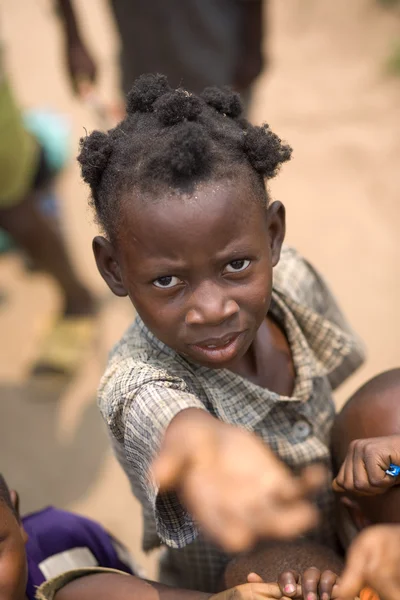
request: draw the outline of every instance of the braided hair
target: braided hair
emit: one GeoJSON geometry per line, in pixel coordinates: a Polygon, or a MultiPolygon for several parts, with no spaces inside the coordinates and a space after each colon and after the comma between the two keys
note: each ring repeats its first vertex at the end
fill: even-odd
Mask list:
{"type": "Polygon", "coordinates": [[[281,164],[291,158],[291,148],[269,129],[269,125],[253,126],[244,118],[242,104],[238,94],[226,88],[206,88],[200,96],[193,95],[182,89],[171,89],[164,75],[146,74],[137,79],[127,98],[127,115],[120,124],[106,133],[95,131],[81,139],[79,159],[82,177],[91,188],[91,201],[100,224],[109,236],[113,236],[118,218],[119,205],[118,199],[135,188],[143,192],[160,192],[160,187],[188,192],[203,181],[233,176],[242,165],[254,175],[265,195],[264,178],[269,179],[276,175],[281,164]]]}

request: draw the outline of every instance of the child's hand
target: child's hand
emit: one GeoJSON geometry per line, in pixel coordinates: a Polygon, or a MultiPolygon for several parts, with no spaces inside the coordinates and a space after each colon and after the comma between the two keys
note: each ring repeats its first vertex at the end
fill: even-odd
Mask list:
{"type": "Polygon", "coordinates": [[[279,576],[278,583],[283,593],[292,598],[296,598],[298,584],[302,585],[300,598],[304,598],[304,600],[317,600],[318,597],[321,600],[330,600],[337,597],[338,592],[337,583],[338,576],[330,570],[322,571],[312,566],[301,575],[295,571],[288,571],[284,572],[279,576]]]}
{"type": "Polygon", "coordinates": [[[290,600],[290,598],[282,595],[279,585],[275,583],[265,583],[249,583],[237,586],[233,588],[212,596],[211,596],[209,600],[290,600]]]}
{"type": "Polygon", "coordinates": [[[340,598],[343,600],[352,598],[358,594],[362,588],[368,586],[376,590],[382,600],[400,600],[400,525],[379,525],[369,527],[357,536],[350,548],[347,556],[346,567],[339,585],[340,598]]]}
{"type": "MultiPolygon", "coordinates": [[[[312,566],[301,575],[296,571],[291,570],[281,573],[278,579],[279,588],[284,596],[293,599],[316,600],[332,600],[338,598],[338,576],[330,570],[322,571],[312,566]]],[[[248,576],[248,582],[262,582],[261,576],[251,572],[248,576]]]]}
{"type": "Polygon", "coordinates": [[[384,493],[388,488],[400,483],[400,478],[396,478],[386,474],[385,472],[389,467],[390,463],[400,464],[400,436],[397,435],[357,440],[351,443],[346,457],[337,477],[333,482],[333,489],[338,492],[347,491],[362,495],[372,495],[384,493]]]}
{"type": "Polygon", "coordinates": [[[68,72],[73,91],[77,94],[83,96],[92,89],[92,87],[96,79],[97,71],[97,67],[93,59],[84,43],[77,39],[74,43],[70,42],[67,44],[66,53],[68,72]]]}
{"type": "Polygon", "coordinates": [[[161,491],[175,489],[194,518],[207,533],[227,551],[238,552],[246,549],[258,538],[264,536],[279,538],[295,537],[317,523],[317,510],[306,497],[323,483],[324,473],[318,465],[305,470],[300,477],[294,478],[289,471],[275,456],[270,449],[254,435],[242,429],[221,422],[205,411],[193,408],[184,410],[175,417],[168,428],[160,454],[154,464],[154,474],[161,491]]]}

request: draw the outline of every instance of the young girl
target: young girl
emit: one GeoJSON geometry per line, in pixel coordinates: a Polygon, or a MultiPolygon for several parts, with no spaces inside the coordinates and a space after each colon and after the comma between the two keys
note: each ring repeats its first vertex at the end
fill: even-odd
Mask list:
{"type": "MultiPolygon", "coordinates": [[[[96,237],[93,246],[99,271],[116,296],[129,296],[139,316],[113,351],[100,387],[99,403],[117,455],[144,510],[144,547],[147,551],[163,542],[167,547],[161,569],[161,580],[212,592],[229,557],[197,531],[194,520],[227,550],[240,551],[261,535],[294,536],[313,524],[316,515],[304,497],[312,485],[310,473],[295,480],[274,456],[278,456],[295,474],[316,461],[328,464],[328,436],[334,413],[332,391],[362,363],[363,352],[318,273],[292,249],[282,248],[285,231],[285,211],[282,203],[270,201],[265,182],[275,176],[281,164],[290,159],[291,151],[267,126],[254,127],[242,117],[240,98],[230,91],[207,88],[200,97],[170,88],[163,75],[139,77],[128,97],[126,119],[106,134],[95,131],[83,140],[79,159],[84,180],[90,185],[94,207],[106,237],[96,237]],[[149,469],[161,446],[161,454],[154,467],[155,477],[149,477],[149,469]]],[[[316,536],[329,541],[331,496],[328,483],[318,501],[325,517],[316,536]]]]}

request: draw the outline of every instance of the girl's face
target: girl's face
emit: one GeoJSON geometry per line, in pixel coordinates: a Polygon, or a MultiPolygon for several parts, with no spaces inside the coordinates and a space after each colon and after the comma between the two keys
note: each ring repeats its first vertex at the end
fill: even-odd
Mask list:
{"type": "Polygon", "coordinates": [[[25,546],[27,538],[22,526],[18,521],[16,517],[4,501],[0,500],[0,596],[1,600],[26,600],[27,570],[25,546]]]}
{"type": "Polygon", "coordinates": [[[250,183],[239,179],[199,185],[190,196],[175,193],[157,200],[140,198],[126,199],[121,208],[120,230],[114,247],[103,238],[95,238],[94,247],[98,268],[113,292],[119,295],[128,295],[145,324],[159,339],[180,354],[197,363],[212,368],[230,368],[237,364],[249,348],[269,308],[272,285],[272,269],[278,262],[285,229],[284,207],[276,201],[267,210],[250,183]]]}

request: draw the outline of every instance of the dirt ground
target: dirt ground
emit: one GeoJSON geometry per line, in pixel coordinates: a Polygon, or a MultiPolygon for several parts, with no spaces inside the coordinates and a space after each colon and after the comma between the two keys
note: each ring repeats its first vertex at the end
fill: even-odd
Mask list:
{"type": "MultiPolygon", "coordinates": [[[[351,323],[365,341],[369,356],[367,364],[337,394],[339,404],[366,378],[384,369],[398,365],[400,287],[399,200],[400,178],[400,81],[385,75],[384,66],[392,41],[399,33],[399,20],[394,13],[381,10],[374,0],[271,0],[268,44],[271,61],[269,71],[259,79],[254,98],[253,117],[256,122],[266,121],[295,147],[294,158],[271,188],[274,196],[286,204],[288,215],[288,239],[322,271],[337,295],[351,323]]],[[[109,349],[133,317],[133,311],[127,302],[109,297],[95,269],[89,244],[96,229],[87,205],[87,191],[79,180],[77,166],[72,162],[60,184],[67,239],[76,267],[94,290],[106,300],[100,317],[98,342],[75,379],[65,390],[54,385],[34,386],[26,376],[42,333],[58,310],[59,299],[52,283],[44,275],[26,275],[18,258],[0,258],[0,289],[7,293],[7,302],[0,306],[0,469],[20,492],[25,511],[51,503],[89,515],[101,521],[127,543],[151,575],[154,571],[154,557],[144,557],[140,550],[140,512],[123,475],[112,456],[95,403],[96,388],[109,349]]],[[[50,0],[2,0],[0,16],[7,54],[7,63],[21,100],[27,106],[49,106],[70,116],[72,130],[72,155],[76,155],[78,137],[96,125],[92,115],[71,96],[61,65],[61,42],[50,0]]],[[[105,0],[78,2],[86,34],[101,66],[100,88],[105,97],[112,98],[116,88],[115,58],[117,43],[105,0]]]]}

